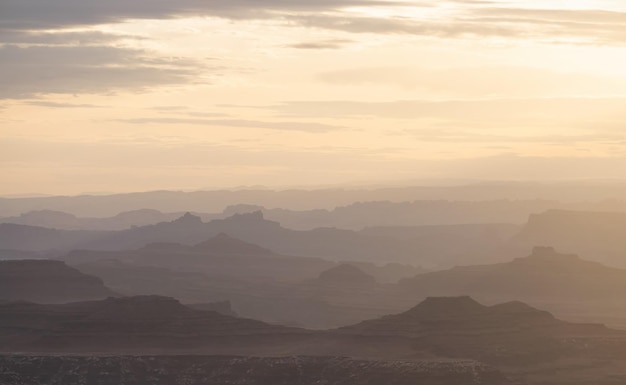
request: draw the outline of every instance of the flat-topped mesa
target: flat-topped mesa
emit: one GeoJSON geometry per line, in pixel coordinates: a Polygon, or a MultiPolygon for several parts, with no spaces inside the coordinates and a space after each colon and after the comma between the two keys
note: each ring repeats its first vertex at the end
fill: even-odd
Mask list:
{"type": "Polygon", "coordinates": [[[522,303],[514,302],[492,306],[484,306],[467,295],[457,297],[430,297],[411,309],[403,313],[366,321],[339,329],[340,332],[359,335],[387,335],[411,337],[443,333],[473,335],[496,335],[500,333],[514,333],[524,330],[539,331],[560,326],[563,321],[556,320],[550,313],[535,309],[522,303]]]}
{"type": "Polygon", "coordinates": [[[526,257],[516,258],[513,262],[551,263],[570,262],[581,261],[578,255],[572,254],[567,254],[558,252],[554,247],[546,246],[535,246],[532,251],[530,255],[526,257]]]}
{"type": "Polygon", "coordinates": [[[255,244],[249,243],[233,237],[225,233],[219,233],[218,235],[194,246],[193,249],[197,251],[205,251],[222,254],[256,255],[270,255],[275,254],[271,251],[255,244]]]}
{"type": "Polygon", "coordinates": [[[540,310],[532,307],[520,301],[512,301],[491,306],[486,306],[479,303],[469,296],[457,296],[455,297],[429,297],[415,307],[406,312],[405,315],[418,316],[422,319],[444,318],[464,321],[476,317],[482,318],[486,320],[495,316],[499,319],[504,316],[513,316],[537,318],[555,319],[549,312],[540,310]]]}
{"type": "Polygon", "coordinates": [[[452,297],[428,297],[419,304],[405,313],[406,315],[411,316],[427,317],[430,318],[443,316],[450,317],[461,317],[465,315],[471,315],[484,312],[487,307],[479,303],[469,296],[454,296],[452,297]]]}

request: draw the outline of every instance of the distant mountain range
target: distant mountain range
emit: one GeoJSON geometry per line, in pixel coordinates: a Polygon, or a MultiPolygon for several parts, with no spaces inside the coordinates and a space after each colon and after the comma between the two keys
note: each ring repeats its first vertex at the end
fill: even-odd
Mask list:
{"type": "Polygon", "coordinates": [[[147,266],[165,268],[170,270],[208,274],[215,277],[230,277],[242,279],[270,279],[282,281],[296,281],[312,277],[322,271],[335,266],[334,262],[319,258],[286,256],[277,254],[260,246],[239,240],[223,233],[219,233],[215,236],[193,246],[165,242],[151,243],[144,247],[135,250],[115,251],[100,251],[76,250],[61,258],[72,265],[78,265],[101,261],[114,260],[137,266],[147,266]]]}
{"type": "MultiPolygon", "coordinates": [[[[487,265],[462,266],[440,271],[420,272],[395,284],[379,284],[376,280],[376,266],[363,264],[334,264],[323,260],[286,257],[275,259],[261,255],[235,256],[230,262],[226,253],[212,261],[212,254],[182,252],[175,249],[145,249],[128,252],[75,252],[68,255],[68,261],[82,271],[100,277],[112,288],[126,294],[147,294],[152,293],[175,296],[188,302],[211,302],[228,299],[232,301],[237,312],[250,317],[276,322],[319,328],[345,325],[349,323],[405,309],[416,299],[432,296],[449,296],[470,295],[488,303],[495,303],[517,299],[551,310],[561,317],[573,320],[603,322],[626,329],[626,270],[608,267],[598,263],[584,260],[574,255],[562,254],[549,247],[536,247],[530,255],[507,262],[487,265]],[[257,265],[272,281],[258,281],[259,275],[253,276],[257,265]],[[133,264],[133,258],[144,264],[161,264],[159,268],[133,264]],[[233,270],[231,263],[244,266],[233,270]],[[186,267],[186,258],[191,258],[191,264],[186,267]]],[[[180,246],[183,250],[194,249],[180,246]]]]}
{"type": "Polygon", "coordinates": [[[626,267],[626,243],[621,238],[622,231],[626,228],[626,212],[597,212],[562,210],[549,210],[542,213],[532,214],[525,225],[488,223],[411,226],[372,226],[358,231],[333,228],[318,228],[311,230],[293,230],[265,217],[262,210],[204,222],[201,217],[188,213],[170,221],[116,231],[63,230],[0,222],[0,259],[33,258],[62,255],[74,249],[111,250],[137,249],[156,242],[166,242],[194,245],[222,233],[268,248],[280,254],[319,257],[327,259],[418,264],[433,269],[447,268],[456,265],[484,264],[507,260],[502,256],[521,257],[530,248],[536,245],[552,246],[567,252],[585,254],[588,258],[613,266],[626,267]]]}
{"type": "Polygon", "coordinates": [[[432,266],[449,266],[460,262],[469,263],[472,256],[484,261],[497,260],[502,254],[502,248],[509,236],[514,234],[510,225],[482,225],[454,227],[439,226],[425,228],[371,229],[358,232],[333,228],[321,228],[305,231],[292,230],[282,227],[279,223],[265,219],[262,213],[258,211],[246,214],[236,214],[230,217],[203,223],[201,218],[188,213],[173,221],[133,228],[121,231],[106,231],[60,230],[13,224],[0,224],[0,242],[5,249],[36,251],[61,255],[75,249],[94,250],[121,250],[138,249],[152,243],[179,243],[183,245],[195,245],[221,233],[270,249],[279,254],[323,258],[338,261],[359,261],[381,263],[393,262],[416,265],[421,264],[432,266]],[[405,236],[412,232],[414,236],[405,236]],[[467,234],[480,235],[475,237],[467,234]]]}
{"type": "MultiPolygon", "coordinates": [[[[183,212],[188,211],[217,213],[229,206],[243,203],[271,208],[279,208],[295,210],[331,209],[335,207],[349,205],[355,202],[406,202],[436,200],[463,201],[477,202],[495,200],[541,200],[552,201],[552,208],[568,208],[554,206],[554,202],[601,202],[592,207],[578,207],[578,209],[610,211],[626,211],[625,203],[621,201],[626,194],[626,184],[619,182],[589,182],[540,183],[490,182],[448,186],[375,187],[303,190],[295,189],[278,191],[254,189],[186,192],[174,191],[161,191],[106,195],[93,195],[23,198],[0,198],[0,216],[16,216],[31,211],[44,209],[69,213],[81,217],[104,217],[116,215],[121,212],[149,208],[165,212],[183,212]]],[[[546,206],[538,211],[550,208],[546,206]]]]}
{"type": "Polygon", "coordinates": [[[112,217],[100,218],[82,218],[65,212],[49,210],[40,210],[23,213],[19,216],[0,218],[0,223],[8,223],[32,226],[36,226],[62,230],[79,230],[108,231],[128,229],[134,226],[142,226],[176,219],[185,213],[163,213],[157,210],[147,209],[136,210],[123,212],[112,217]]]}
{"type": "MultiPolygon", "coordinates": [[[[558,316],[577,321],[600,321],[616,327],[626,327],[626,271],[582,259],[574,255],[562,254],[549,247],[537,247],[531,255],[496,264],[459,266],[451,269],[430,272],[404,265],[379,266],[365,262],[334,261],[313,257],[297,257],[278,254],[266,248],[216,231],[223,230],[302,250],[307,246],[319,251],[317,243],[348,233],[357,249],[360,233],[328,230],[326,238],[316,238],[317,232],[301,232],[285,229],[257,213],[237,215],[227,219],[204,223],[190,213],[175,221],[107,234],[109,240],[116,239],[133,244],[156,240],[162,240],[136,249],[117,251],[75,250],[62,259],[82,272],[102,279],[113,291],[125,295],[156,294],[176,297],[188,303],[204,303],[231,300],[236,313],[271,322],[320,328],[339,326],[405,309],[416,299],[432,296],[471,295],[487,304],[517,299],[554,311],[558,316]],[[179,235],[187,240],[211,233],[218,234],[193,246],[167,242],[169,237],[179,235]],[[392,283],[403,278],[397,286],[392,283]]],[[[392,245],[394,241],[420,234],[425,239],[441,244],[441,236],[451,244],[458,227],[453,227],[450,234],[447,227],[440,231],[439,240],[423,229],[396,229],[395,237],[369,238],[372,242],[382,239],[386,242],[378,245],[392,245]]],[[[56,295],[54,290],[49,290],[50,296],[57,296],[57,302],[79,299],[66,291],[66,295],[56,295]]],[[[343,243],[335,241],[335,252],[342,251],[337,245],[346,245],[345,237],[343,243]]],[[[38,270],[45,276],[46,268],[41,266],[38,270]]],[[[21,272],[11,282],[19,282],[21,272]]],[[[39,278],[29,278],[33,283],[39,278]]]]}
{"type": "MultiPolygon", "coordinates": [[[[477,201],[465,200],[456,201],[436,200],[423,200],[399,202],[385,201],[358,202],[329,209],[293,210],[282,208],[266,208],[260,205],[244,204],[235,204],[213,212],[191,211],[194,215],[198,216],[205,222],[217,219],[224,219],[235,214],[243,214],[261,211],[266,219],[278,222],[286,228],[297,230],[311,230],[316,228],[331,227],[353,230],[375,227],[401,227],[491,224],[508,224],[512,228],[525,223],[531,214],[536,214],[555,209],[583,211],[626,211],[626,204],[622,205],[604,202],[593,203],[587,202],[567,203],[548,200],[500,200],[477,201]]],[[[182,216],[187,211],[164,212],[140,206],[136,209],[117,213],[111,216],[101,217],[79,217],[71,213],[47,209],[22,212],[15,216],[0,218],[0,223],[9,223],[44,227],[65,230],[82,230],[103,231],[124,230],[133,227],[171,221],[182,216]]]]}

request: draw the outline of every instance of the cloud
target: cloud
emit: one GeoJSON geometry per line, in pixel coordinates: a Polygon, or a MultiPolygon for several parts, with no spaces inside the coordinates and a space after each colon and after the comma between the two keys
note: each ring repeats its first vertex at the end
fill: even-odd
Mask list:
{"type": "Polygon", "coordinates": [[[265,108],[284,114],[294,116],[313,116],[321,118],[332,117],[377,117],[397,119],[437,119],[462,122],[465,126],[477,121],[484,122],[507,123],[548,122],[552,123],[556,120],[586,124],[591,127],[604,119],[608,122],[624,121],[626,113],[623,108],[626,103],[626,98],[616,97],[614,98],[539,98],[464,100],[431,101],[425,100],[414,100],[383,102],[323,101],[290,101],[265,108]]]}
{"type": "Polygon", "coordinates": [[[401,67],[366,67],[324,72],[317,75],[316,79],[329,84],[357,86],[384,85],[413,89],[415,88],[463,97],[469,96],[476,97],[519,97],[577,95],[594,95],[603,96],[624,94],[626,89],[626,80],[606,76],[575,73],[561,73],[544,69],[524,67],[487,67],[438,69],[401,67]]]}
{"type": "Polygon", "coordinates": [[[318,50],[319,49],[340,49],[345,47],[353,43],[353,40],[343,39],[327,39],[329,40],[324,40],[304,42],[288,45],[289,48],[318,50]]]}
{"type": "Polygon", "coordinates": [[[346,128],[340,126],[309,122],[270,122],[249,120],[227,119],[199,119],[177,118],[137,118],[133,119],[121,119],[115,121],[134,124],[158,124],[193,125],[216,126],[225,126],[247,128],[257,128],[292,131],[299,131],[315,133],[327,132],[346,128]]]}
{"type": "MultiPolygon", "coordinates": [[[[582,10],[562,9],[541,9],[502,7],[502,2],[462,0],[408,2],[404,1],[342,0],[240,0],[218,1],[190,0],[173,1],[165,0],[112,0],[99,2],[79,0],[0,0],[0,30],[6,31],[59,29],[118,22],[130,19],[164,19],[193,16],[212,16],[233,19],[274,19],[286,21],[297,25],[355,33],[406,34],[447,38],[468,37],[508,37],[554,39],[577,39],[583,41],[619,43],[626,42],[623,31],[626,20],[626,13],[599,9],[582,10]],[[382,6],[388,9],[397,9],[395,16],[378,17],[346,11],[351,8],[373,9],[382,6]],[[443,5],[448,5],[445,12],[441,12],[435,16],[407,16],[403,9],[414,8],[441,10],[443,5]]],[[[298,48],[315,48],[316,42],[305,43],[298,48]]]]}
{"type": "Polygon", "coordinates": [[[185,16],[210,15],[234,18],[267,18],[269,13],[276,11],[305,12],[314,12],[334,10],[355,6],[400,5],[402,2],[358,0],[239,0],[219,1],[191,0],[170,1],[166,0],[110,0],[106,1],[64,0],[2,0],[1,5],[0,29],[10,30],[23,29],[33,30],[61,28],[119,22],[128,19],[164,19],[185,16]]]}
{"type": "Polygon", "coordinates": [[[124,89],[142,89],[154,86],[177,84],[193,82],[197,77],[198,69],[203,67],[202,63],[180,58],[154,58],[146,50],[103,46],[35,46],[21,47],[13,45],[0,46],[0,62],[2,66],[0,73],[0,98],[25,98],[40,94],[59,93],[104,93],[124,89]]]}
{"type": "Polygon", "coordinates": [[[2,44],[27,45],[101,45],[110,44],[123,39],[142,40],[136,36],[115,34],[98,31],[61,31],[49,32],[29,31],[8,30],[2,31],[1,40],[2,44]]]}
{"type": "Polygon", "coordinates": [[[420,36],[447,38],[453,38],[471,36],[483,36],[516,37],[525,35],[526,31],[521,28],[513,28],[509,26],[497,24],[477,23],[470,21],[463,21],[446,18],[442,18],[436,21],[424,20],[402,17],[371,17],[347,15],[326,15],[310,14],[304,15],[289,16],[288,19],[303,26],[342,31],[354,33],[389,34],[404,34],[420,36]]]}
{"type": "Polygon", "coordinates": [[[494,8],[489,7],[476,9],[471,12],[470,19],[477,23],[508,25],[518,28],[525,28],[529,31],[528,35],[554,39],[563,38],[569,38],[578,39],[582,42],[588,42],[606,44],[616,43],[621,44],[626,42],[626,36],[623,32],[626,25],[626,12],[610,11],[604,10],[540,9],[510,8],[494,8]]]}
{"type": "Polygon", "coordinates": [[[510,144],[530,143],[569,146],[577,144],[603,143],[604,144],[609,143],[618,145],[622,147],[622,143],[626,138],[626,133],[610,133],[604,132],[588,134],[579,134],[565,135],[561,134],[529,135],[486,134],[477,132],[443,129],[436,130],[432,129],[407,129],[400,131],[423,142],[450,143],[455,143],[510,144]]]}
{"type": "Polygon", "coordinates": [[[59,108],[105,108],[105,106],[99,105],[90,104],[64,103],[59,102],[41,101],[28,101],[23,103],[24,104],[42,107],[59,108]]]}

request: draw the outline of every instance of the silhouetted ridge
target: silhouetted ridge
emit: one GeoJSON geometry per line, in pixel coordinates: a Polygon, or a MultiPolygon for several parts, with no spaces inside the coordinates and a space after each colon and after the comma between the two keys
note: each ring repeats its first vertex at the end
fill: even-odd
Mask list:
{"type": "Polygon", "coordinates": [[[525,262],[530,263],[574,263],[583,261],[575,254],[566,254],[557,252],[554,247],[542,246],[537,246],[533,248],[532,252],[529,256],[525,257],[519,258],[514,259],[514,262],[521,263],[525,262]]]}
{"type": "Polygon", "coordinates": [[[214,311],[221,314],[234,317],[238,317],[238,314],[232,309],[232,305],[230,301],[226,300],[225,301],[221,301],[209,303],[204,303],[184,304],[188,307],[197,310],[210,311],[214,311]]]}
{"type": "Polygon", "coordinates": [[[236,213],[227,219],[234,221],[256,222],[260,222],[265,221],[265,219],[262,210],[257,210],[259,211],[255,211],[247,213],[236,213]]]}
{"type": "Polygon", "coordinates": [[[154,242],[147,244],[144,248],[144,249],[151,250],[162,250],[160,251],[174,250],[178,251],[187,249],[190,247],[174,242],[154,242]]]}
{"type": "Polygon", "coordinates": [[[371,275],[364,272],[362,270],[355,266],[347,264],[342,264],[322,272],[320,272],[317,282],[335,285],[372,285],[376,283],[375,278],[371,275]]]}
{"type": "Polygon", "coordinates": [[[410,337],[422,335],[426,333],[455,333],[477,335],[507,332],[512,333],[522,330],[533,330],[538,331],[563,325],[562,321],[556,320],[550,313],[538,310],[519,302],[513,302],[489,307],[481,304],[466,295],[458,297],[430,297],[406,312],[400,314],[387,316],[377,319],[365,321],[358,324],[339,329],[351,334],[374,335],[390,335],[410,337]]]}
{"type": "Polygon", "coordinates": [[[189,225],[193,225],[202,224],[203,223],[201,218],[190,213],[191,212],[186,212],[183,216],[171,222],[177,224],[189,225]]]}
{"type": "Polygon", "coordinates": [[[123,298],[110,298],[98,301],[78,302],[59,305],[43,305],[22,302],[0,303],[0,342],[0,351],[84,351],[145,351],[145,349],[191,349],[217,343],[216,338],[234,338],[244,344],[248,338],[288,333],[302,333],[303,330],[271,325],[258,321],[222,315],[214,311],[196,310],[183,305],[173,298],[157,296],[138,296],[123,298]]]}
{"type": "Polygon", "coordinates": [[[555,318],[552,314],[546,311],[542,311],[535,308],[527,304],[520,301],[512,301],[504,303],[495,305],[490,307],[491,311],[495,313],[504,314],[514,314],[527,315],[531,314],[536,316],[540,316],[548,318],[555,318]]]}
{"type": "Polygon", "coordinates": [[[194,246],[194,249],[200,251],[210,251],[216,253],[222,254],[269,255],[274,254],[272,251],[251,243],[248,243],[232,237],[224,233],[220,233],[214,237],[204,242],[198,244],[194,246]]]}
{"type": "MultiPolygon", "coordinates": [[[[139,219],[152,218],[155,220],[159,220],[164,215],[161,211],[153,209],[139,209],[135,210],[120,212],[111,218],[128,220],[139,219]]],[[[189,214],[188,212],[185,214],[189,214]]]]}
{"type": "Polygon", "coordinates": [[[447,317],[454,316],[460,317],[467,315],[477,314],[485,311],[486,307],[482,305],[469,296],[458,296],[456,297],[429,297],[416,306],[405,313],[406,315],[430,318],[435,318],[443,316],[447,317]]]}
{"type": "Polygon", "coordinates": [[[93,319],[126,320],[162,320],[176,318],[182,315],[190,314],[194,311],[183,305],[175,298],[153,295],[139,296],[115,298],[110,297],[103,301],[93,303],[95,311],[89,315],[88,319],[93,319]]]}
{"type": "Polygon", "coordinates": [[[0,300],[21,300],[45,303],[58,303],[84,300],[101,299],[117,295],[104,285],[100,278],[85,274],[72,267],[68,266],[63,261],[45,260],[11,260],[7,261],[0,261],[0,300]]]}

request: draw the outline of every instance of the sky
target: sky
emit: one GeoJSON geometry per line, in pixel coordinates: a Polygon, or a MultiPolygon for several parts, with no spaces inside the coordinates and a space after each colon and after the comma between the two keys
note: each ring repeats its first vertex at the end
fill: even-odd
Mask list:
{"type": "Polygon", "coordinates": [[[41,194],[69,194],[158,190],[192,190],[254,186],[277,188],[396,183],[401,181],[626,179],[626,3],[622,0],[413,0],[107,0],[0,0],[0,178],[0,195],[41,194]]]}

